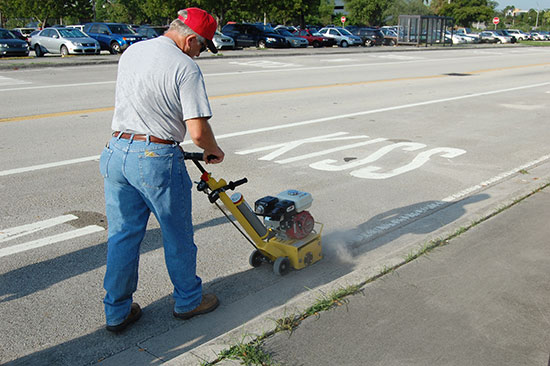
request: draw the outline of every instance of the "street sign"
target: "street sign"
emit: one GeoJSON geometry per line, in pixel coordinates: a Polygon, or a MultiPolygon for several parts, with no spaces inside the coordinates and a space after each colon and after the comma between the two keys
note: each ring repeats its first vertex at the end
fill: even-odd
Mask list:
{"type": "Polygon", "coordinates": [[[341,22],[344,23],[346,22],[346,17],[344,16],[341,17],[341,22]]]}
{"type": "Polygon", "coordinates": [[[493,24],[497,25],[500,21],[501,20],[497,17],[494,17],[493,20],[493,24]]]}

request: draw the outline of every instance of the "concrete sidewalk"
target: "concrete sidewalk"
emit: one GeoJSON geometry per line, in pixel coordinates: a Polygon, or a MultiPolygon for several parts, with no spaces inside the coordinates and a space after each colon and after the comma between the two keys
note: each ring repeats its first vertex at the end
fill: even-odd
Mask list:
{"type": "Polygon", "coordinates": [[[262,346],[263,351],[271,354],[274,365],[300,366],[369,365],[465,365],[470,366],[535,365],[550,366],[550,224],[550,188],[546,188],[469,230],[445,245],[365,286],[359,294],[349,297],[344,305],[304,320],[292,333],[280,332],[267,339],[262,346]]]}

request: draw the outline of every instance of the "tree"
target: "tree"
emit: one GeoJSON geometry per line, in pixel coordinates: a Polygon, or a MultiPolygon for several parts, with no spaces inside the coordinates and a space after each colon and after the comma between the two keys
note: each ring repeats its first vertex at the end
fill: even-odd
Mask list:
{"type": "Polygon", "coordinates": [[[383,14],[391,4],[385,0],[346,0],[345,7],[349,11],[350,24],[380,25],[383,21],[383,14]]]}
{"type": "Polygon", "coordinates": [[[482,21],[489,22],[495,13],[495,9],[490,7],[487,0],[454,0],[449,3],[443,3],[439,11],[439,15],[453,17],[455,24],[466,27],[470,27],[473,21],[482,21]]]}
{"type": "Polygon", "coordinates": [[[384,23],[393,24],[397,24],[398,19],[400,15],[433,15],[431,8],[424,4],[423,0],[395,0],[390,6],[383,14],[384,23]]]}

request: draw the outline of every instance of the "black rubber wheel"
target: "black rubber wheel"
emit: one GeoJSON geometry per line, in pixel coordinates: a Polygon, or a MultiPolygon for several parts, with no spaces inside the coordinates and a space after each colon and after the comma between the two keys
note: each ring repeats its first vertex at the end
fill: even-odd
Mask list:
{"type": "Polygon", "coordinates": [[[122,52],[120,45],[118,42],[115,41],[110,44],[110,53],[113,54],[117,54],[122,52]]]}
{"type": "Polygon", "coordinates": [[[365,38],[364,45],[366,47],[372,47],[374,44],[372,40],[368,38],[366,40],[365,38]]]}
{"type": "Polygon", "coordinates": [[[262,49],[266,48],[266,41],[262,39],[263,40],[259,40],[257,46],[259,47],[257,48],[262,48],[262,49]]]}
{"type": "Polygon", "coordinates": [[[344,48],[348,47],[348,42],[344,40],[340,43],[340,46],[344,48]]]}
{"type": "Polygon", "coordinates": [[[312,45],[313,45],[314,48],[318,48],[321,47],[321,43],[318,41],[313,41],[312,45]]]}
{"type": "Polygon", "coordinates": [[[36,44],[34,49],[35,51],[36,57],[40,57],[44,56],[44,53],[41,48],[39,44],[36,44]]]}
{"type": "Polygon", "coordinates": [[[256,268],[266,261],[266,260],[263,254],[258,250],[254,250],[251,254],[249,258],[249,263],[252,267],[256,268]]]}
{"type": "Polygon", "coordinates": [[[68,56],[69,54],[68,48],[64,45],[62,45],[60,51],[62,57],[68,56]]]}
{"type": "Polygon", "coordinates": [[[275,260],[275,261],[273,265],[273,270],[276,275],[283,276],[287,274],[290,270],[291,268],[290,264],[290,260],[286,257],[280,257],[275,260]]]}

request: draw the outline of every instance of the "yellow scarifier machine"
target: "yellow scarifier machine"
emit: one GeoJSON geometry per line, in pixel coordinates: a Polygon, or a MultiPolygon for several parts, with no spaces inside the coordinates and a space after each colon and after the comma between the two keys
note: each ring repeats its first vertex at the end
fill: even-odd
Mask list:
{"type": "Polygon", "coordinates": [[[283,275],[289,272],[290,268],[301,269],[314,263],[322,258],[321,235],[323,224],[314,221],[311,215],[306,209],[310,207],[313,199],[310,193],[294,190],[289,190],[279,193],[276,197],[266,196],[256,201],[253,212],[241,193],[235,193],[230,197],[226,194],[226,190],[233,190],[238,186],[247,182],[246,178],[227,183],[224,179],[215,180],[203,167],[199,161],[203,161],[203,153],[196,153],[184,152],[184,158],[193,161],[202,174],[201,179],[197,186],[197,190],[207,194],[210,202],[215,204],[229,220],[255,248],[249,259],[250,266],[258,267],[263,263],[273,263],[273,269],[276,274],[283,275]],[[227,214],[217,203],[218,198],[241,225],[246,234],[231,220],[227,214]]]}

